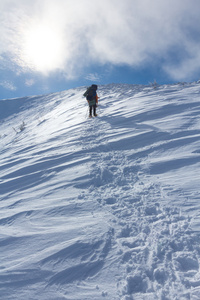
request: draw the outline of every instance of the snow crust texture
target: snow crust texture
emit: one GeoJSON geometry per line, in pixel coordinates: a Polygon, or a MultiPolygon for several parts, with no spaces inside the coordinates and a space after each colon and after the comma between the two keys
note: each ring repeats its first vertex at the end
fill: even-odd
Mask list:
{"type": "Polygon", "coordinates": [[[65,300],[97,300],[101,299],[118,300],[200,300],[200,219],[200,181],[200,83],[155,86],[120,85],[113,84],[99,87],[98,93],[100,97],[97,118],[88,119],[87,103],[82,96],[86,88],[79,88],[54,94],[0,101],[0,300],[65,300]]]}

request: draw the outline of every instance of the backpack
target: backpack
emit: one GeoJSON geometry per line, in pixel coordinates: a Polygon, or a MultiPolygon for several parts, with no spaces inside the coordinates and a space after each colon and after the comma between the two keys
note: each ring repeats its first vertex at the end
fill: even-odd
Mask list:
{"type": "Polygon", "coordinates": [[[91,101],[95,98],[96,94],[96,90],[92,89],[90,89],[87,94],[86,97],[87,100],[90,101],[91,101]]]}
{"type": "Polygon", "coordinates": [[[90,101],[94,100],[94,99],[96,96],[97,85],[93,84],[94,85],[90,86],[84,94],[84,95],[88,101],[90,101]]]}

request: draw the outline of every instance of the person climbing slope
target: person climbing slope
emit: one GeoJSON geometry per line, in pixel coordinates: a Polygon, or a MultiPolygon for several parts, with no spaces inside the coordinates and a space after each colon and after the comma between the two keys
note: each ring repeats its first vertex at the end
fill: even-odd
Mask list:
{"type": "Polygon", "coordinates": [[[89,117],[92,117],[92,113],[93,111],[93,116],[97,116],[96,112],[96,108],[98,103],[97,89],[98,88],[97,85],[93,84],[86,90],[86,92],[82,95],[87,99],[89,106],[89,117]]]}

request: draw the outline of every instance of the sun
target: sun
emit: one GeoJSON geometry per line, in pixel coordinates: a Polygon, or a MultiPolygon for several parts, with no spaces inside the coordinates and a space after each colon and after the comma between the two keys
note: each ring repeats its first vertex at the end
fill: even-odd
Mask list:
{"type": "Polygon", "coordinates": [[[63,40],[59,31],[55,29],[48,25],[42,24],[37,24],[32,26],[25,31],[23,40],[24,40],[22,47],[21,56],[21,60],[22,59],[26,66],[32,69],[43,73],[47,73],[56,69],[60,68],[62,64],[63,54],[63,40]]]}

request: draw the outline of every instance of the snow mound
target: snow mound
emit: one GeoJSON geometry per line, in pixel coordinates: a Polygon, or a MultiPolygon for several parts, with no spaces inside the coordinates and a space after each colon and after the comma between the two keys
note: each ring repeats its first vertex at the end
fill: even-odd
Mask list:
{"type": "Polygon", "coordinates": [[[79,300],[110,299],[108,300],[156,299],[167,300],[200,299],[200,272],[199,268],[200,254],[199,240],[200,188],[199,184],[200,172],[200,84],[194,83],[160,86],[114,85],[100,86],[98,92],[100,98],[97,118],[88,119],[87,103],[82,96],[86,88],[79,88],[55,94],[0,101],[0,239],[0,299],[5,300],[37,299],[61,300],[68,299],[79,300]]]}

